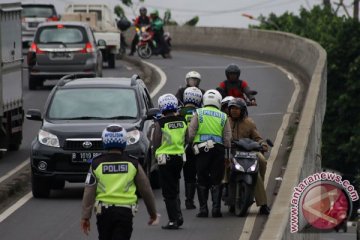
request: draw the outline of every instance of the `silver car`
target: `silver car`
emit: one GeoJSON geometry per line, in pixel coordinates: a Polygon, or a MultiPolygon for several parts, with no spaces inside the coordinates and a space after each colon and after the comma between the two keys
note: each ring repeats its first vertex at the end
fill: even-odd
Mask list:
{"type": "Polygon", "coordinates": [[[55,7],[51,4],[47,4],[30,3],[26,4],[22,4],[22,38],[23,50],[28,49],[29,45],[33,40],[34,35],[37,28],[39,24],[43,22],[54,21],[59,21],[60,17],[57,13],[55,7]]]}
{"type": "Polygon", "coordinates": [[[95,38],[91,29],[87,23],[79,22],[47,22],[39,25],[32,43],[28,51],[29,81],[29,89],[32,90],[37,87],[41,87],[46,79],[58,79],[69,74],[73,74],[84,77],[102,77],[102,55],[99,48],[106,45],[105,40],[100,40],[96,43],[95,38]]]}

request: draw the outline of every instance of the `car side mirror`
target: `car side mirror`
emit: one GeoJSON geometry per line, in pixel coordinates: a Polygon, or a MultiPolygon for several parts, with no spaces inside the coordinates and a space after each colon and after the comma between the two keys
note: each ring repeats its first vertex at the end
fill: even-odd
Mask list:
{"type": "Polygon", "coordinates": [[[156,118],[159,114],[161,114],[160,110],[157,108],[150,108],[147,113],[146,119],[149,120],[156,118]]]}
{"type": "Polygon", "coordinates": [[[97,43],[97,46],[101,49],[105,49],[106,47],[106,41],[102,39],[99,39],[97,43]]]}
{"type": "Polygon", "coordinates": [[[31,120],[40,121],[44,120],[42,119],[42,115],[40,111],[41,110],[36,109],[29,109],[26,114],[26,119],[31,120]]]}

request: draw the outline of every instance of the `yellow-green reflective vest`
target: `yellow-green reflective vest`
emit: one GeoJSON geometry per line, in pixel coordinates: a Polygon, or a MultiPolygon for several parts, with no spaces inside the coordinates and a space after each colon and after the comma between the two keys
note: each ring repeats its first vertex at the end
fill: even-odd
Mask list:
{"type": "Polygon", "coordinates": [[[171,116],[167,117],[164,117],[158,120],[162,131],[162,138],[160,147],[156,150],[155,155],[157,156],[161,154],[175,155],[178,154],[184,154],[185,150],[185,137],[187,126],[185,119],[181,116],[171,116]]]}
{"type": "Polygon", "coordinates": [[[187,123],[187,127],[189,127],[191,120],[194,115],[194,113],[196,110],[196,108],[194,107],[184,107],[180,109],[180,115],[184,117],[187,123]]]}
{"type": "Polygon", "coordinates": [[[101,201],[108,204],[127,205],[133,205],[137,203],[136,187],[134,181],[137,172],[137,168],[129,161],[116,161],[112,162],[102,162],[93,170],[97,180],[96,199],[97,201],[101,201]]]}
{"type": "Polygon", "coordinates": [[[217,143],[223,144],[223,131],[227,118],[226,114],[222,112],[216,108],[211,106],[207,106],[203,108],[196,109],[198,120],[198,128],[193,143],[199,143],[204,142],[208,140],[212,140],[217,143]]]}

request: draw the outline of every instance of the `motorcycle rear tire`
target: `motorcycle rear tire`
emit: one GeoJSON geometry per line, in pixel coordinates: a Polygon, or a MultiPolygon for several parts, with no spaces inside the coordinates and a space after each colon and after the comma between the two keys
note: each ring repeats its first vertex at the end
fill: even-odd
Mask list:
{"type": "Polygon", "coordinates": [[[244,182],[241,181],[236,183],[236,187],[235,204],[235,215],[242,217],[246,215],[251,204],[253,200],[253,189],[249,185],[244,182]]]}
{"type": "Polygon", "coordinates": [[[150,46],[148,45],[142,45],[138,47],[137,51],[140,58],[146,59],[150,58],[152,54],[152,50],[150,46]]]}

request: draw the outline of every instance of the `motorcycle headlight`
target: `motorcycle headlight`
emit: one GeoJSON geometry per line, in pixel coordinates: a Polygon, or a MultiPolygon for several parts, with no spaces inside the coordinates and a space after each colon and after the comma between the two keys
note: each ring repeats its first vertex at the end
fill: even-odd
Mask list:
{"type": "Polygon", "coordinates": [[[42,130],[40,130],[38,134],[38,139],[41,144],[52,147],[60,147],[59,141],[57,136],[46,131],[42,130]]]}
{"type": "Polygon", "coordinates": [[[246,171],[249,172],[254,172],[255,171],[257,166],[257,162],[256,162],[246,171]]]}
{"type": "Polygon", "coordinates": [[[131,145],[137,143],[139,141],[140,137],[140,131],[138,130],[135,130],[127,132],[127,145],[131,145]]]}
{"type": "Polygon", "coordinates": [[[240,171],[245,172],[243,167],[234,159],[233,160],[234,166],[236,170],[240,171]]]}

